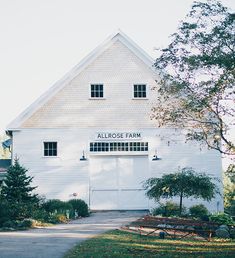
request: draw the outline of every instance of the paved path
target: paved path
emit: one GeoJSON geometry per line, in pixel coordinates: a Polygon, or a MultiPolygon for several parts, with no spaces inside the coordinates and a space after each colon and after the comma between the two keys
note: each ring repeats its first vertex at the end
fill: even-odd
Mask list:
{"type": "Polygon", "coordinates": [[[68,224],[62,224],[50,227],[39,229],[34,229],[26,231],[8,232],[0,232],[0,258],[61,258],[70,249],[79,242],[95,236],[108,230],[117,228],[130,222],[144,215],[144,212],[134,211],[117,212],[111,211],[113,212],[100,212],[94,213],[89,217],[73,221],[68,224]]]}

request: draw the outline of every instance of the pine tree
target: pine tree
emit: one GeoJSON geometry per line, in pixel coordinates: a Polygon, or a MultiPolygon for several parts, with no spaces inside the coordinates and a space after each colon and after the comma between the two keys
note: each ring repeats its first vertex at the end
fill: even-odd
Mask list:
{"type": "Polygon", "coordinates": [[[14,164],[8,168],[6,178],[2,187],[1,196],[2,200],[4,200],[7,205],[9,218],[13,220],[22,219],[29,217],[32,215],[39,202],[38,195],[31,192],[36,188],[29,185],[32,183],[33,177],[27,176],[26,174],[28,170],[23,167],[19,164],[18,159],[15,159],[14,164]]]}

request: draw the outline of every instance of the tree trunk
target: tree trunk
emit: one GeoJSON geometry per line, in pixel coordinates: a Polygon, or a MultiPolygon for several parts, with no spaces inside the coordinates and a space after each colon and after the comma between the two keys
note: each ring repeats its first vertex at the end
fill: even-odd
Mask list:
{"type": "Polygon", "coordinates": [[[181,192],[180,195],[180,207],[179,214],[181,217],[182,211],[182,202],[183,192],[181,192]]]}

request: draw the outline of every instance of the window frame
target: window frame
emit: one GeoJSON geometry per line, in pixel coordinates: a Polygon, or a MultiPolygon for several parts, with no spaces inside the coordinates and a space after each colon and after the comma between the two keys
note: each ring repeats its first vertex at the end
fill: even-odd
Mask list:
{"type": "Polygon", "coordinates": [[[125,155],[126,153],[130,155],[130,154],[141,153],[147,153],[149,150],[149,144],[148,142],[130,141],[126,142],[120,141],[105,141],[97,142],[99,141],[89,142],[89,150],[90,154],[106,154],[111,155],[116,153],[120,154],[124,153],[125,155]]]}
{"type": "MultiPolygon", "coordinates": [[[[89,92],[89,99],[105,99],[104,90],[104,84],[102,83],[90,83],[89,92]],[[102,96],[92,96],[92,86],[102,86],[102,96]]],[[[93,93],[94,91],[97,95],[101,95],[99,91],[97,90],[93,90],[93,93]]]]}
{"type": "Polygon", "coordinates": [[[45,140],[47,141],[43,141],[43,157],[48,158],[54,158],[58,157],[58,141],[50,140],[45,140]],[[54,143],[56,144],[56,148],[53,148],[53,146],[50,150],[50,147],[46,149],[45,143],[46,144],[52,144],[54,143]],[[54,154],[54,150],[56,155],[49,155],[45,155],[45,151],[49,152],[47,153],[50,154],[51,151],[52,153],[53,154],[54,154]]]}
{"type": "Polygon", "coordinates": [[[147,84],[145,83],[134,83],[133,86],[132,91],[133,99],[148,99],[148,91],[147,84]],[[135,90],[136,85],[137,87],[139,86],[143,86],[145,87],[145,91],[141,90],[135,90]],[[145,92],[145,96],[140,96],[135,96],[135,93],[137,93],[137,95],[139,94],[141,95],[141,93],[144,95],[145,92]]]}

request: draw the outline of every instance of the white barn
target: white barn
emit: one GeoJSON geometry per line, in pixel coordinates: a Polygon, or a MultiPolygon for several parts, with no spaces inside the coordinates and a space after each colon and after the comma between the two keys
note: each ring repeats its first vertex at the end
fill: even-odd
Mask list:
{"type": "MultiPolygon", "coordinates": [[[[157,92],[150,89],[156,84],[157,75],[153,68],[153,60],[129,38],[123,33],[118,31],[92,52],[67,74],[12,122],[8,126],[7,130],[13,139],[12,157],[18,156],[20,161],[34,178],[34,185],[38,186],[37,191],[49,199],[54,198],[65,200],[76,198],[81,198],[87,202],[91,210],[127,210],[148,209],[154,205],[146,197],[141,183],[150,177],[157,177],[169,172],[176,171],[178,167],[189,166],[200,172],[205,172],[221,179],[221,157],[218,152],[201,147],[196,144],[186,143],[184,138],[176,129],[162,128],[157,128],[154,121],[150,119],[152,106],[157,92]],[[155,158],[156,152],[160,159],[155,158]]],[[[218,196],[211,202],[206,204],[211,211],[223,210],[223,203],[222,196],[218,196]]],[[[189,206],[195,203],[203,203],[203,201],[189,199],[184,203],[189,206]]]]}

